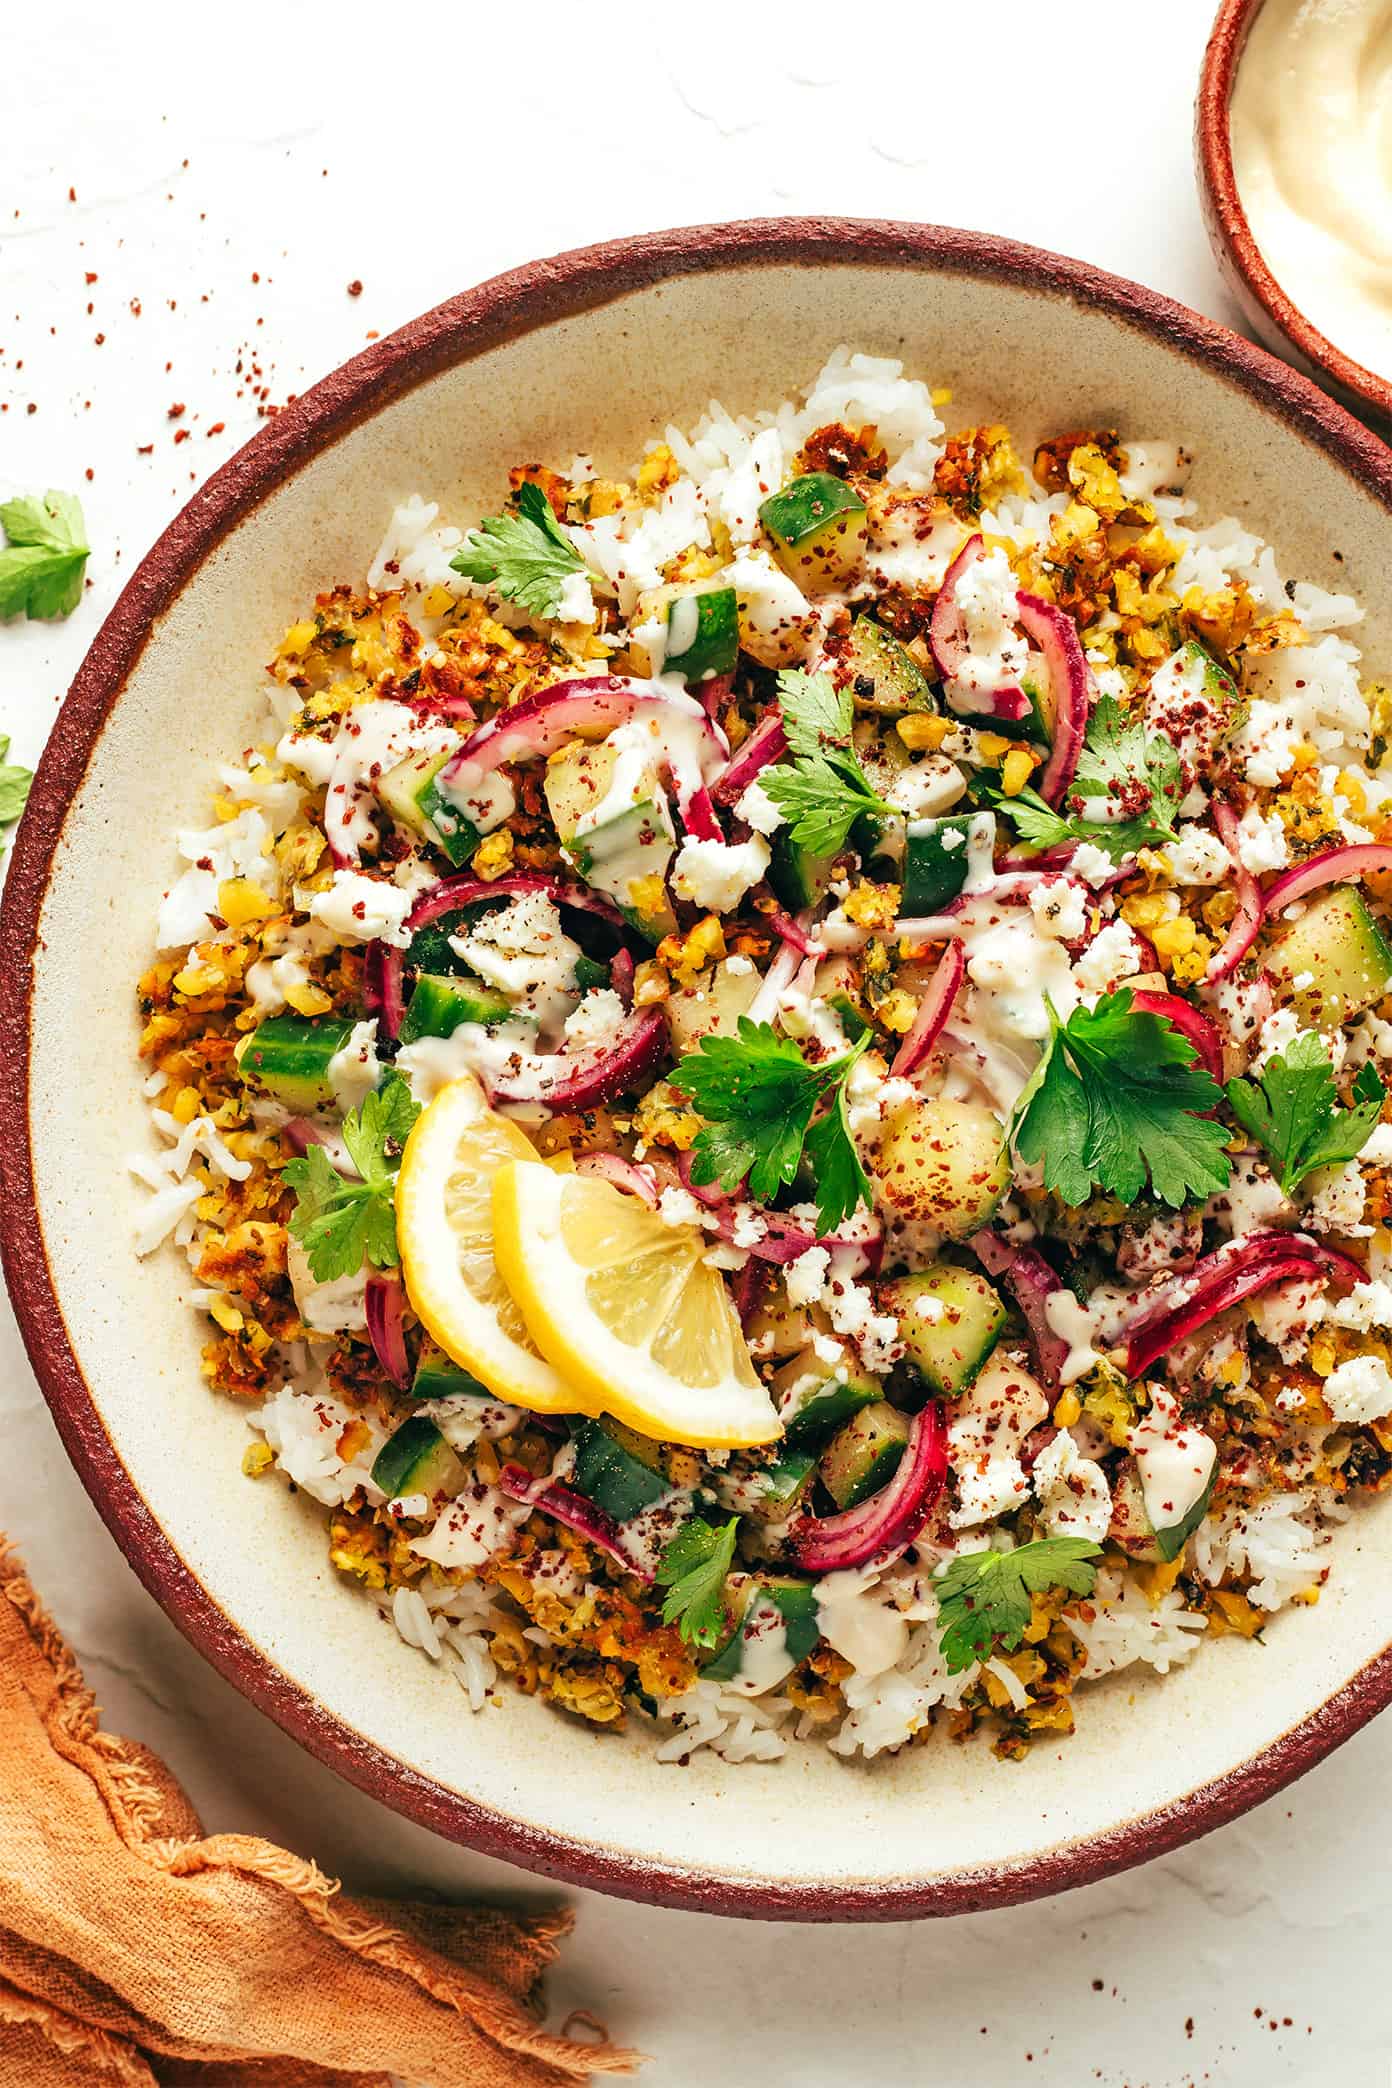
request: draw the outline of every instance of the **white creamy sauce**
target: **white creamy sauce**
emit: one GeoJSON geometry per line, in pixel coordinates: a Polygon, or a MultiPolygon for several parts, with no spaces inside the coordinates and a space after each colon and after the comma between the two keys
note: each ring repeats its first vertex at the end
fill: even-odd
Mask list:
{"type": "Polygon", "coordinates": [[[1048,1294],[1044,1303],[1045,1316],[1051,1331],[1068,1345],[1069,1352],[1061,1367],[1060,1375],[1062,1384],[1068,1387],[1102,1360],[1094,1346],[1096,1327],[1090,1310],[1068,1289],[1061,1288],[1048,1294]]]}
{"type": "Polygon", "coordinates": [[[1129,1443],[1136,1462],[1146,1514],[1153,1531],[1160,1532],[1182,1522],[1198,1503],[1209,1483],[1217,1457],[1216,1443],[1201,1429],[1181,1422],[1177,1403],[1171,1393],[1157,1389],[1148,1412],[1130,1430],[1129,1443]]]}
{"type": "Polygon", "coordinates": [[[849,1569],[826,1575],[816,1587],[818,1628],[825,1640],[862,1675],[880,1675],[896,1665],[907,1647],[910,1629],[908,1621],[877,1586],[878,1574],[860,1569],[849,1569]]]}
{"type": "Polygon", "coordinates": [[[1238,69],[1230,116],[1234,169],[1240,198],[1259,249],[1282,289],[1331,342],[1369,370],[1392,376],[1392,7],[1387,0],[1270,0],[1259,10],[1238,69]]]}
{"type": "Polygon", "coordinates": [[[788,1650],[785,1619],[777,1605],[765,1596],[751,1599],[741,1627],[741,1664],[739,1672],[725,1684],[730,1691],[751,1696],[761,1695],[781,1683],[796,1665],[788,1650]]]}
{"type": "Polygon", "coordinates": [[[512,816],[516,808],[515,793],[507,777],[498,770],[486,770],[470,761],[441,774],[437,781],[437,789],[442,799],[461,813],[483,834],[491,832],[512,816]]]}
{"type": "Polygon", "coordinates": [[[335,858],[354,862],[375,834],[376,780],[411,753],[444,753],[457,743],[457,735],[447,729],[423,724],[417,713],[400,703],[373,700],[354,705],[344,714],[332,739],[291,732],[284,735],[276,748],[278,758],[326,789],[324,826],[335,858]]]}

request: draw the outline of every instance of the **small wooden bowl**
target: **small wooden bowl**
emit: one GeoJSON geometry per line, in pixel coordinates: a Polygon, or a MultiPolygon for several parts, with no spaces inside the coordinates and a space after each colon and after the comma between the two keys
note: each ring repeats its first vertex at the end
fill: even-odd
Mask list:
{"type": "Polygon", "coordinates": [[[1365,368],[1330,342],[1293,301],[1269,269],[1246,217],[1234,175],[1229,112],[1243,53],[1264,0],[1221,0],[1204,58],[1195,110],[1195,155],[1200,198],[1210,243],[1222,274],[1258,337],[1364,416],[1392,424],[1392,383],[1365,368]]]}

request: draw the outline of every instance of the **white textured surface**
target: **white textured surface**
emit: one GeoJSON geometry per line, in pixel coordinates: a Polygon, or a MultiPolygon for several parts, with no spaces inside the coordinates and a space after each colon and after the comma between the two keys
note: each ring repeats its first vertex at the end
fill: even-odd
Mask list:
{"type": "MultiPolygon", "coordinates": [[[[357,7],[239,7],[224,48],[192,26],[208,10],[49,5],[7,56],[0,103],[6,177],[0,211],[0,495],[53,483],[82,491],[96,549],[88,601],[66,627],[0,630],[0,725],[31,758],[102,611],[176,505],[257,423],[237,360],[260,362],[273,403],[444,294],[533,255],[650,225],[795,210],[933,218],[1007,232],[1089,258],[1228,317],[1202,238],[1188,165],[1190,102],[1208,16],[1207,0],[1175,0],[1162,19],[1133,5],[1055,11],[1017,0],[907,13],[907,50],[847,39],[840,16],[803,12],[803,49],[789,53],[773,32],[773,8],[712,9],[662,25],[637,6],[532,13],[524,44],[544,54],[519,95],[489,72],[512,48],[506,24],[469,37],[465,7],[415,9],[410,38],[382,37],[381,16],[357,7]],[[999,142],[1007,123],[1032,141],[1012,168],[999,142]]],[[[1052,1903],[944,1924],[827,1932],[723,1923],[588,1898],[553,1996],[558,2014],[582,2001],[655,2056],[646,2078],[667,2088],[726,2078],[800,2088],[862,2076],[890,2088],[923,2082],[1172,2088],[1191,2082],[1379,2085],[1386,2080],[1392,2009],[1380,1970],[1392,1907],[1382,1789],[1392,1756],[1386,1720],[1273,1805],[1177,1857],[1052,1903]]],[[[316,1767],[201,1664],[131,1577],[70,1472],[8,1322],[0,1338],[0,1514],[82,1657],[112,1721],[165,1751],[213,1826],[258,1826],[377,1890],[487,1890],[536,1902],[537,1883],[408,1828],[316,1767]]]]}

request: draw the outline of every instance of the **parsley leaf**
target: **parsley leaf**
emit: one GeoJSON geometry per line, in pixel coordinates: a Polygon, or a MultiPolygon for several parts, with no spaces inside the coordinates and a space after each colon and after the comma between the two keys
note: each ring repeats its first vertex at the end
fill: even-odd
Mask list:
{"type": "Polygon", "coordinates": [[[1093,1591],[1101,1547],[1083,1538],[1042,1538],[1006,1553],[988,1550],[955,1556],[935,1582],[940,1623],[945,1627],[939,1644],[950,1673],[957,1673],[990,1656],[995,1645],[1007,1652],[1017,1650],[1032,1616],[1031,1595],[1058,1587],[1083,1596],[1093,1591]]]}
{"type": "Polygon", "coordinates": [[[1129,719],[1113,697],[1102,696],[1093,710],[1069,798],[1102,799],[1128,816],[1116,819],[1060,813],[1028,786],[1011,796],[982,776],[973,785],[973,800],[1008,815],[1025,846],[1043,849],[1084,841],[1104,850],[1116,865],[1145,847],[1159,846],[1176,835],[1175,821],[1182,792],[1181,762],[1173,745],[1162,735],[1148,734],[1139,719],[1129,719]]]}
{"type": "Polygon", "coordinates": [[[1298,1033],[1284,1051],[1270,1060],[1256,1082],[1238,1078],[1227,1083],[1227,1097],[1238,1122],[1268,1150],[1279,1185],[1288,1197],[1313,1170],[1352,1159],[1360,1152],[1380,1118],[1387,1089],[1370,1063],[1360,1068],[1352,1086],[1357,1106],[1338,1109],[1334,1069],[1327,1042],[1315,1032],[1298,1033]]]}
{"type": "MultiPolygon", "coordinates": [[[[7,764],[10,741],[8,735],[0,734],[0,827],[9,826],[21,816],[26,804],[32,780],[32,772],[26,768],[7,764]]],[[[0,857],[4,847],[0,846],[0,857]]]]}
{"type": "Polygon", "coordinates": [[[23,612],[36,621],[67,617],[81,599],[84,571],[89,554],[81,505],[75,496],[50,489],[43,497],[18,497],[0,505],[0,521],[7,543],[0,553],[0,621],[8,621],[23,612]]]}
{"type": "Polygon", "coordinates": [[[685,1520],[663,1551],[656,1573],[657,1584],[668,1588],[663,1607],[664,1623],[678,1622],[680,1636],[686,1643],[707,1649],[715,1647],[727,1621],[723,1589],[733,1561],[738,1516],[718,1527],[695,1515],[685,1520]]]}
{"type": "Polygon", "coordinates": [[[1192,1045],[1158,1015],[1134,1009],[1129,988],[1104,997],[1093,1010],[1079,1006],[1062,1025],[1050,1005],[1051,1034],[1043,1061],[1019,1099],[1009,1133],[1024,1164],[1042,1166],[1044,1185],[1074,1207],[1086,1201],[1094,1183],[1127,1203],[1136,1200],[1148,1178],[1155,1195],[1174,1208],[1224,1188],[1232,1175],[1225,1128],[1206,1115],[1221,1103],[1222,1091],[1197,1061],[1192,1045]]]}
{"type": "Polygon", "coordinates": [[[704,1036],[697,1051],[684,1056],[669,1077],[705,1121],[692,1149],[692,1180],[699,1186],[717,1181],[727,1192],[737,1189],[747,1176],[750,1196],[765,1203],[794,1179],[805,1147],[817,1171],[819,1233],[831,1232],[861,1200],[870,1201],[870,1186],[848,1132],[841,1092],[845,1077],[870,1040],[868,1031],[848,1052],[816,1066],[809,1064],[793,1041],[778,1035],[771,1025],[740,1017],[737,1037],[704,1036]],[[830,1094],[833,1107],[814,1124],[812,1119],[821,1099],[830,1094]]]}
{"type": "Polygon", "coordinates": [[[450,561],[452,568],[466,578],[495,588],[497,592],[534,614],[550,618],[558,614],[564,582],[574,573],[584,571],[584,561],[559,525],[547,496],[534,481],[524,481],[516,494],[517,513],[487,518],[465,541],[450,561]]]}
{"type": "Polygon", "coordinates": [[[895,818],[896,813],[874,790],[850,744],[853,721],[853,702],[849,689],[838,692],[826,674],[787,669],[779,675],[778,686],[784,729],[794,762],[766,770],[760,780],[766,792],[788,820],[793,844],[817,856],[833,855],[845,847],[854,823],[865,816],[878,820],[895,818]]]}
{"type": "Polygon", "coordinates": [[[355,1180],[338,1172],[322,1145],[314,1144],[284,1167],[281,1178],[296,1194],[296,1206],[289,1223],[290,1232],[305,1248],[312,1276],[321,1284],[354,1274],[367,1262],[376,1267],[395,1267],[399,1261],[394,1206],[395,1177],[406,1138],[420,1110],[403,1078],[394,1074],[343,1121],[341,1135],[361,1177],[355,1180]]]}

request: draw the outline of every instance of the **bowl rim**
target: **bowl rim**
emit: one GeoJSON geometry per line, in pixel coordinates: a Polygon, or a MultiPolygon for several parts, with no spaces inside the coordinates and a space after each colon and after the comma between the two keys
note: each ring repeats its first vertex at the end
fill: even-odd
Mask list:
{"type": "Polygon", "coordinates": [[[1195,110],[1195,155],[1210,239],[1237,279],[1237,290],[1255,305],[1293,349],[1355,400],[1386,419],[1392,419],[1392,383],[1365,367],[1328,339],[1294,301],[1269,268],[1242,204],[1233,164],[1230,112],[1238,71],[1249,35],[1266,0],[1221,0],[1203,58],[1195,110]]]}
{"type": "Polygon", "coordinates": [[[977,1911],[1079,1886],[1174,1849],[1273,1795],[1359,1729],[1392,1699],[1392,1643],[1312,1713],[1234,1768],[1166,1805],[1032,1857],[927,1880],[785,1884],[755,1875],[716,1875],[602,1849],[513,1817],[447,1789],[332,1715],[248,1639],[179,1556],[133,1484],[101,1419],[69,1338],[37,1215],[28,1098],[34,957],[40,913],[66,816],[108,718],[159,617],[219,543],[279,484],[342,435],[441,371],[511,339],[673,277],[742,267],[843,266],[913,268],[1001,281],[1086,306],[1156,340],[1253,399],[1328,456],[1392,513],[1392,452],[1306,378],[1234,333],[1162,295],[1078,261],[987,234],[890,221],[817,217],[742,221],[648,233],[578,249],[503,273],[425,313],[329,374],[252,437],[187,503],[146,555],[96,634],[49,738],[15,842],[0,913],[0,1250],[24,1343],[64,1444],[87,1491],[137,1576],[190,1642],[246,1697],[319,1760],[392,1809],[448,1838],[537,1873],[648,1903],[763,1919],[888,1920],[977,1911]]]}

